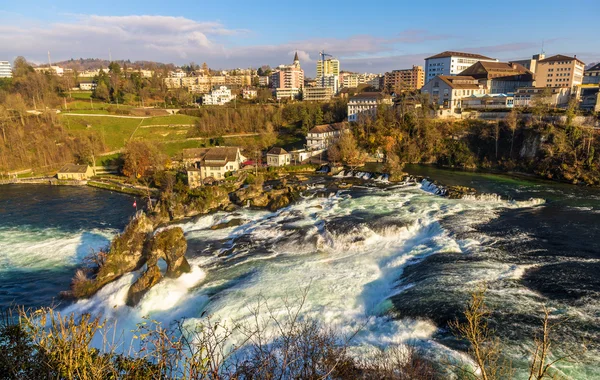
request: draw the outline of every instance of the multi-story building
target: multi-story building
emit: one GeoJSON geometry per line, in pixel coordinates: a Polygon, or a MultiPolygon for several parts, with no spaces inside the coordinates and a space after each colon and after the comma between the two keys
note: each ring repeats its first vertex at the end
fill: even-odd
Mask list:
{"type": "Polygon", "coordinates": [[[440,76],[436,76],[422,87],[421,92],[430,96],[430,101],[435,104],[439,105],[442,110],[448,110],[452,115],[458,109],[462,108],[462,99],[476,95],[482,95],[486,94],[486,90],[482,84],[476,79],[470,76],[457,76],[444,75],[440,76]]]}
{"type": "Polygon", "coordinates": [[[332,100],[331,99],[333,95],[333,89],[330,87],[304,87],[302,94],[304,101],[315,101],[319,102],[332,100]]]}
{"type": "Polygon", "coordinates": [[[326,124],[313,127],[308,133],[306,138],[307,142],[306,146],[307,150],[321,150],[326,149],[337,141],[343,133],[349,132],[349,127],[347,123],[342,122],[340,123],[326,124]]]}
{"type": "Polygon", "coordinates": [[[201,149],[188,149],[191,153],[192,158],[186,158],[187,150],[183,150],[184,158],[188,165],[187,170],[189,187],[194,188],[202,185],[207,178],[218,180],[224,179],[227,172],[234,172],[240,169],[242,164],[246,159],[241,153],[239,148],[235,147],[216,147],[205,151],[201,149]]]}
{"type": "Polygon", "coordinates": [[[384,89],[396,93],[405,91],[418,90],[425,84],[424,80],[425,76],[424,71],[422,67],[413,65],[412,69],[394,70],[391,72],[386,72],[384,76],[384,89]]]}
{"type": "Polygon", "coordinates": [[[572,88],[583,83],[585,64],[575,56],[571,57],[563,55],[555,55],[538,61],[536,71],[536,87],[563,87],[572,88]]]}
{"type": "Polygon", "coordinates": [[[277,100],[290,99],[295,99],[299,98],[301,91],[301,89],[297,88],[276,88],[275,91],[275,96],[277,100]]]}
{"type": "Polygon", "coordinates": [[[471,66],[459,74],[461,76],[469,76],[478,80],[484,87],[488,94],[505,94],[514,93],[518,88],[525,87],[531,87],[534,80],[533,73],[521,65],[516,63],[492,62],[486,62],[480,61],[471,66]]]}
{"type": "Polygon", "coordinates": [[[514,94],[507,94],[501,93],[499,94],[494,94],[472,95],[468,97],[462,99],[462,109],[502,109],[513,108],[514,104],[514,94]]]}
{"type": "Polygon", "coordinates": [[[377,114],[377,109],[380,105],[385,104],[392,105],[392,98],[379,92],[363,92],[350,98],[348,102],[348,121],[353,122],[357,122],[362,116],[373,117],[377,114]]]}
{"type": "Polygon", "coordinates": [[[169,72],[169,77],[174,78],[182,78],[186,77],[186,72],[183,72],[185,71],[178,69],[180,70],[177,70],[169,72]]]}
{"type": "Polygon", "coordinates": [[[439,54],[429,57],[425,59],[425,84],[437,76],[442,76],[457,75],[472,65],[480,61],[493,62],[498,62],[497,59],[492,58],[477,54],[458,52],[450,51],[446,51],[439,54]]]}
{"type": "Polygon", "coordinates": [[[316,69],[317,73],[316,80],[316,85],[322,87],[328,87],[332,88],[333,93],[337,94],[339,90],[340,65],[339,60],[332,58],[324,60],[318,60],[316,69]]]}
{"type": "Polygon", "coordinates": [[[317,78],[326,75],[333,75],[340,76],[340,64],[339,60],[332,58],[324,60],[317,60],[316,74],[317,78]]]}
{"type": "Polygon", "coordinates": [[[600,63],[598,63],[590,68],[584,72],[583,84],[600,84],[600,63]]]}
{"type": "Polygon", "coordinates": [[[301,68],[297,53],[296,53],[292,65],[281,65],[271,74],[270,78],[271,86],[276,89],[301,89],[304,84],[304,72],[301,68]]]}
{"type": "Polygon", "coordinates": [[[258,79],[258,83],[260,87],[269,87],[269,76],[259,76],[258,79]]]}
{"type": "Polygon", "coordinates": [[[545,58],[545,54],[541,53],[539,54],[533,55],[531,59],[512,61],[509,63],[513,63],[521,65],[527,69],[528,70],[535,74],[536,72],[537,66],[537,62],[544,59],[545,58]]]}
{"type": "Polygon", "coordinates": [[[234,99],[235,99],[235,95],[231,95],[231,90],[224,86],[222,86],[214,90],[209,94],[204,95],[202,101],[202,105],[223,105],[229,102],[234,99]]]}
{"type": "MultiPolygon", "coordinates": [[[[521,88],[516,91],[514,95],[514,107],[527,107],[532,106],[536,99],[541,97],[548,88],[544,87],[528,87],[524,88],[521,88]]],[[[546,100],[548,104],[555,106],[565,106],[568,102],[571,95],[571,91],[569,88],[559,87],[554,87],[549,89],[549,99],[546,100]]]]}
{"type": "Polygon", "coordinates": [[[66,70],[58,66],[44,66],[42,67],[38,67],[34,68],[35,71],[39,73],[47,73],[54,74],[58,76],[63,76],[66,70]]]}
{"type": "Polygon", "coordinates": [[[381,74],[363,73],[365,74],[353,73],[340,73],[340,86],[343,88],[355,88],[362,84],[366,84],[374,87],[379,90],[380,86],[380,80],[381,74]]]}
{"type": "Polygon", "coordinates": [[[315,81],[316,86],[321,87],[327,87],[331,89],[333,94],[337,94],[339,91],[340,87],[339,80],[339,76],[337,75],[325,75],[325,76],[317,78],[315,81]]]}
{"type": "Polygon", "coordinates": [[[11,78],[12,76],[12,71],[10,63],[7,61],[0,61],[0,78],[11,78]]]}

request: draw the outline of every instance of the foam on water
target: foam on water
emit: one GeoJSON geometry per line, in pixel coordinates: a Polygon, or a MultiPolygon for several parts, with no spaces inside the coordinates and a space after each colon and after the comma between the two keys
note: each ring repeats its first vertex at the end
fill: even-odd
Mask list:
{"type": "MultiPolygon", "coordinates": [[[[361,330],[352,342],[352,349],[358,356],[371,348],[401,343],[415,339],[434,354],[450,350],[429,340],[438,328],[431,321],[391,318],[389,314],[394,308],[389,298],[410,288],[411,284],[400,284],[398,280],[408,264],[434,254],[457,252],[467,253],[478,246],[478,239],[458,240],[438,222],[444,218],[452,216],[467,218],[470,212],[476,214],[473,223],[495,217],[497,209],[521,206],[498,198],[496,202],[454,200],[432,195],[439,192],[429,183],[424,182],[420,188],[408,184],[384,191],[364,189],[365,194],[354,197],[347,191],[326,198],[308,197],[276,213],[242,208],[235,216],[219,212],[180,224],[184,230],[190,246],[215,242],[202,252],[187,252],[194,271],[177,279],[166,279],[146,294],[135,308],[126,307],[125,302],[128,287],[140,273],[129,274],[107,286],[89,300],[82,300],[67,308],[66,312],[90,312],[115,321],[128,341],[131,332],[145,315],[167,324],[175,319],[184,318],[190,324],[204,312],[211,313],[213,320],[244,322],[253,322],[253,305],[263,298],[274,311],[282,308],[284,299],[295,299],[309,286],[302,313],[302,317],[314,317],[337,328],[342,335],[349,335],[362,325],[361,330]],[[215,230],[209,228],[235,217],[246,221],[239,226],[215,230]]],[[[519,277],[524,269],[490,267],[488,277],[519,277]]]]}
{"type": "Polygon", "coordinates": [[[93,250],[98,250],[107,246],[112,238],[118,232],[114,230],[101,230],[95,229],[90,231],[68,232],[56,229],[33,229],[25,227],[19,228],[0,228],[0,235],[0,270],[17,270],[22,269],[26,270],[47,269],[69,265],[76,265],[93,250]]]}

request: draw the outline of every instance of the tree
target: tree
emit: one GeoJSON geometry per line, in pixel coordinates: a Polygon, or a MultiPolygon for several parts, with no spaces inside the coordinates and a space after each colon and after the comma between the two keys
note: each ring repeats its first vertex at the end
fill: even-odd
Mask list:
{"type": "Polygon", "coordinates": [[[342,132],[342,135],[338,141],[337,144],[339,151],[340,158],[343,163],[348,166],[353,170],[358,167],[363,165],[366,160],[366,153],[359,149],[356,141],[354,137],[351,132],[347,131],[348,132],[342,132]]]}
{"type": "Polygon", "coordinates": [[[106,101],[109,99],[110,95],[108,87],[105,82],[101,82],[99,83],[98,83],[93,95],[94,95],[94,97],[101,100],[106,101]]]}
{"type": "Polygon", "coordinates": [[[143,177],[153,170],[163,168],[163,156],[155,145],[145,141],[134,140],[127,143],[123,154],[124,158],[123,170],[123,174],[132,178],[139,178],[143,177]]]}
{"type": "Polygon", "coordinates": [[[469,353],[475,361],[478,371],[471,371],[470,369],[460,368],[458,369],[476,379],[487,380],[491,380],[501,378],[502,370],[506,370],[510,366],[506,363],[500,363],[501,352],[502,353],[499,340],[495,335],[494,331],[489,327],[488,322],[491,312],[485,303],[485,297],[486,287],[480,287],[471,294],[471,300],[468,304],[464,312],[464,321],[457,320],[450,322],[450,326],[458,337],[466,339],[470,345],[469,353]]]}

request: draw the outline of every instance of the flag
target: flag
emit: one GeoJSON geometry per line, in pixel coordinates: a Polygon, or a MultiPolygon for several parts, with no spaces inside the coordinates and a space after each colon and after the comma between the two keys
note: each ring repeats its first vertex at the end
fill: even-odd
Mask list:
{"type": "Polygon", "coordinates": [[[134,200],[133,207],[136,208],[137,208],[137,202],[138,201],[134,200]]]}

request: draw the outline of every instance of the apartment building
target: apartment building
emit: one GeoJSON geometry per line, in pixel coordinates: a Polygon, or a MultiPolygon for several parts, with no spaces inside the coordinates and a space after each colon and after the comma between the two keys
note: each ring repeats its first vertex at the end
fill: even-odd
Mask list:
{"type": "Polygon", "coordinates": [[[590,68],[584,72],[583,84],[600,84],[600,63],[598,63],[590,68]]]}
{"type": "Polygon", "coordinates": [[[424,85],[420,92],[429,95],[431,102],[438,105],[443,110],[447,110],[451,114],[455,113],[458,109],[462,108],[462,99],[476,95],[486,95],[486,89],[476,78],[469,76],[458,76],[443,75],[435,77],[424,85]]]}
{"type": "Polygon", "coordinates": [[[260,87],[269,87],[270,82],[269,81],[269,76],[259,76],[258,79],[258,83],[260,87]]]}
{"type": "Polygon", "coordinates": [[[425,84],[425,74],[422,66],[414,66],[410,69],[394,70],[391,72],[386,72],[384,76],[384,89],[388,91],[397,93],[405,91],[418,90],[425,84]]]}
{"type": "Polygon", "coordinates": [[[314,101],[318,102],[329,101],[334,95],[332,87],[318,87],[305,87],[302,93],[303,99],[301,100],[308,101],[314,101]]]}
{"type": "Polygon", "coordinates": [[[326,75],[335,75],[340,76],[340,63],[338,59],[330,58],[331,59],[321,60],[317,60],[316,74],[317,78],[326,75]]]}
{"type": "Polygon", "coordinates": [[[494,62],[488,62],[480,61],[471,66],[459,74],[461,76],[469,76],[478,80],[484,87],[488,94],[505,94],[514,93],[518,88],[525,87],[532,87],[534,79],[533,73],[521,65],[516,63],[494,62]]]}
{"type": "Polygon", "coordinates": [[[202,105],[223,105],[235,99],[235,95],[231,95],[231,90],[224,86],[222,86],[214,90],[209,94],[204,95],[202,99],[202,105]]]}
{"type": "Polygon", "coordinates": [[[545,54],[542,53],[540,54],[533,55],[531,59],[519,60],[509,62],[512,63],[518,64],[524,67],[528,70],[535,74],[536,72],[537,67],[537,63],[541,60],[545,59],[545,54]]]}
{"type": "Polygon", "coordinates": [[[183,78],[187,76],[186,72],[183,72],[185,71],[178,69],[180,70],[177,70],[169,72],[169,77],[174,78],[183,78]]]}
{"type": "Polygon", "coordinates": [[[537,63],[536,74],[536,87],[561,87],[572,88],[583,83],[584,76],[585,64],[575,56],[571,57],[559,54],[541,60],[537,63]]]}
{"type": "Polygon", "coordinates": [[[348,102],[348,121],[353,122],[358,122],[361,116],[372,117],[376,116],[377,109],[380,105],[385,104],[391,105],[392,101],[391,97],[378,92],[365,92],[351,97],[348,102]]]}
{"type": "Polygon", "coordinates": [[[9,61],[0,61],[0,78],[11,78],[12,76],[12,70],[9,61]]]}
{"type": "Polygon", "coordinates": [[[425,59],[425,84],[437,76],[442,76],[457,75],[472,65],[480,61],[493,62],[498,62],[497,59],[492,58],[477,54],[450,51],[446,51],[425,59]]]}
{"type": "Polygon", "coordinates": [[[276,89],[301,89],[304,84],[304,72],[301,68],[297,53],[296,53],[292,65],[281,65],[271,74],[270,78],[271,86],[276,89]]]}

